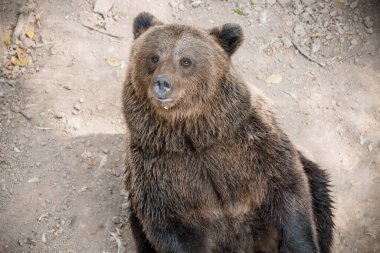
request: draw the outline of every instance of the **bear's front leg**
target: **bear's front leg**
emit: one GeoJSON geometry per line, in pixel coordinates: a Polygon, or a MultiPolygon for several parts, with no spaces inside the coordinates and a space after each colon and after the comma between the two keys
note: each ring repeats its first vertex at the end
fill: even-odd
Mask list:
{"type": "Polygon", "coordinates": [[[146,236],[143,230],[141,222],[138,218],[135,212],[131,210],[129,218],[131,228],[133,236],[135,240],[136,248],[137,253],[156,253],[152,246],[146,237],[146,236]]]}
{"type": "Polygon", "coordinates": [[[198,226],[187,224],[176,218],[172,218],[165,221],[154,222],[147,226],[145,230],[147,237],[150,242],[159,253],[187,253],[194,252],[211,253],[210,246],[208,240],[207,232],[203,230],[198,226]]]}
{"type": "Polygon", "coordinates": [[[285,192],[281,194],[281,197],[277,198],[276,202],[272,204],[271,210],[278,229],[281,235],[281,241],[279,249],[281,253],[320,253],[316,240],[316,233],[313,221],[312,211],[305,199],[300,196],[298,196],[294,193],[285,192]]]}

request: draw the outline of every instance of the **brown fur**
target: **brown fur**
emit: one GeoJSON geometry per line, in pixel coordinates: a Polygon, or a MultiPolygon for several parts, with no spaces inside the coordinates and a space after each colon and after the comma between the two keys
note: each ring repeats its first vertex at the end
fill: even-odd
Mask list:
{"type": "Polygon", "coordinates": [[[134,31],[136,39],[133,45],[123,93],[123,107],[128,130],[127,171],[127,188],[130,192],[131,210],[131,223],[139,252],[318,252],[317,233],[314,222],[312,200],[309,183],[298,153],[287,136],[280,128],[269,106],[261,96],[251,93],[232,65],[230,57],[241,44],[242,36],[241,28],[235,25],[227,25],[207,31],[183,25],[164,25],[145,12],[135,19],[134,31]],[[173,91],[169,94],[175,101],[166,109],[154,99],[151,86],[155,76],[164,74],[173,82],[173,91]],[[184,69],[177,64],[183,55],[192,59],[191,67],[184,69]],[[152,54],[159,54],[160,62],[153,66],[149,60],[152,54]]]}

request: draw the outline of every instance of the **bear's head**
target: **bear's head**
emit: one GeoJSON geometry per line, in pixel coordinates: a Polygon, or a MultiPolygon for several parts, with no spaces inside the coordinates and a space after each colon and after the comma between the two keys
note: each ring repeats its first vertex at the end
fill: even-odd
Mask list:
{"type": "Polygon", "coordinates": [[[241,27],[236,24],[228,24],[208,30],[200,29],[189,26],[176,24],[164,24],[152,15],[148,13],[141,13],[134,19],[133,30],[135,40],[132,47],[131,56],[133,63],[129,70],[131,83],[138,95],[148,101],[157,112],[167,114],[172,112],[191,113],[201,110],[203,105],[212,101],[219,85],[230,67],[230,57],[239,47],[244,39],[241,27]]]}

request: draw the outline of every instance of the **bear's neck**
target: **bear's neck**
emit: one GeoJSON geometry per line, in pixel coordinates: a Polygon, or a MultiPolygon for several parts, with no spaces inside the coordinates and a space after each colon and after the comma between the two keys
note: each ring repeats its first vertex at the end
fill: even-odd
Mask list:
{"type": "Polygon", "coordinates": [[[248,115],[250,108],[250,94],[244,83],[232,75],[226,75],[220,83],[221,87],[210,101],[204,105],[204,110],[194,116],[185,118],[177,118],[174,120],[169,120],[157,113],[148,102],[141,102],[131,84],[126,86],[124,92],[124,111],[131,136],[131,143],[138,146],[148,152],[158,153],[165,152],[176,152],[201,151],[222,141],[225,143],[226,139],[235,138],[243,124],[248,119],[248,115]]]}

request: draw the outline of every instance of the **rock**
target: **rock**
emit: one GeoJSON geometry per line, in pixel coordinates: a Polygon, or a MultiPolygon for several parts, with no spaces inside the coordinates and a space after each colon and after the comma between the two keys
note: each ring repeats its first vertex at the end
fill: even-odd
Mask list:
{"type": "Polygon", "coordinates": [[[373,22],[372,22],[370,17],[368,16],[366,17],[365,17],[363,21],[364,25],[368,28],[372,28],[373,26],[373,22]]]}
{"type": "Polygon", "coordinates": [[[369,28],[365,31],[369,34],[372,34],[373,32],[373,28],[369,28]]]}
{"type": "Polygon", "coordinates": [[[365,145],[363,144],[367,141],[366,140],[362,134],[360,134],[359,139],[360,146],[361,145],[365,145]]]}
{"type": "Polygon", "coordinates": [[[270,6],[274,5],[276,2],[276,0],[266,0],[266,4],[270,6]]]}
{"type": "Polygon", "coordinates": [[[304,28],[303,24],[299,23],[301,24],[297,24],[294,28],[294,32],[300,37],[304,37],[306,34],[305,28],[304,28]]]}
{"type": "Polygon", "coordinates": [[[266,23],[267,21],[267,12],[268,11],[264,10],[260,12],[259,15],[259,25],[262,25],[266,23]]]}
{"type": "Polygon", "coordinates": [[[4,91],[0,90],[0,97],[5,97],[5,95],[4,91]]]}
{"type": "Polygon", "coordinates": [[[351,43],[352,46],[354,46],[358,45],[358,41],[355,39],[351,39],[350,43],[351,43]]]}
{"type": "Polygon", "coordinates": [[[316,53],[320,50],[321,46],[322,45],[318,42],[314,42],[311,46],[311,54],[315,54],[316,53]]]}
{"type": "Polygon", "coordinates": [[[350,8],[353,9],[357,7],[358,5],[359,0],[357,0],[355,1],[350,4],[350,8]]]}
{"type": "Polygon", "coordinates": [[[195,8],[199,7],[203,2],[199,0],[193,0],[191,4],[192,7],[195,8]]]}
{"type": "Polygon", "coordinates": [[[129,209],[130,205],[130,202],[125,202],[127,203],[123,203],[121,207],[123,210],[129,209]]]}
{"type": "Polygon", "coordinates": [[[14,150],[16,153],[20,153],[21,152],[19,148],[15,147],[14,146],[14,150]]]}
{"type": "Polygon", "coordinates": [[[341,37],[339,40],[341,44],[343,44],[345,40],[344,37],[341,37]]]}
{"type": "Polygon", "coordinates": [[[373,144],[371,141],[368,146],[368,150],[370,153],[373,149],[373,144]]]}
{"type": "Polygon", "coordinates": [[[337,16],[337,11],[335,10],[333,10],[330,12],[330,16],[333,17],[337,16]]]}
{"type": "Polygon", "coordinates": [[[81,105],[79,104],[75,104],[73,108],[78,111],[82,110],[81,109],[81,105]]]}
{"type": "Polygon", "coordinates": [[[173,1],[169,1],[169,5],[171,8],[175,8],[179,5],[178,4],[177,2],[172,0],[173,1]]]}
{"type": "Polygon", "coordinates": [[[328,40],[332,40],[333,38],[333,36],[331,32],[328,32],[326,36],[327,41],[328,40]]]}
{"type": "Polygon", "coordinates": [[[28,183],[36,183],[40,182],[40,179],[38,177],[34,176],[34,177],[28,180],[28,183]]]}
{"type": "Polygon", "coordinates": [[[95,3],[94,8],[94,12],[100,13],[103,17],[107,17],[108,12],[110,11],[113,5],[111,1],[109,0],[97,0],[95,3]]]}
{"type": "Polygon", "coordinates": [[[243,9],[243,15],[246,16],[250,16],[251,15],[251,11],[249,7],[247,7],[243,9]]]}
{"type": "Polygon", "coordinates": [[[65,117],[65,113],[63,112],[58,112],[60,113],[56,113],[55,116],[57,119],[63,119],[61,118],[65,117]]]}
{"type": "Polygon", "coordinates": [[[343,30],[342,26],[338,25],[337,28],[337,32],[341,35],[345,33],[344,28],[343,30]]]}
{"type": "Polygon", "coordinates": [[[301,0],[301,3],[305,6],[309,6],[315,3],[317,1],[315,0],[301,0]]]}
{"type": "Polygon", "coordinates": [[[281,40],[283,44],[284,48],[288,49],[289,48],[293,46],[293,45],[290,39],[288,39],[290,38],[286,36],[281,39],[281,40]]]}
{"type": "Polygon", "coordinates": [[[70,85],[63,85],[63,88],[67,90],[71,90],[72,89],[70,85]]]}
{"type": "Polygon", "coordinates": [[[18,240],[19,247],[20,245],[22,247],[24,245],[24,241],[20,239],[21,240],[18,240]]]}
{"type": "Polygon", "coordinates": [[[112,221],[114,224],[118,224],[122,223],[121,219],[119,218],[121,217],[115,216],[113,218],[112,216],[112,221]]]}
{"type": "Polygon", "coordinates": [[[81,97],[79,100],[80,103],[84,103],[85,100],[84,97],[81,97]]]}
{"type": "Polygon", "coordinates": [[[46,237],[44,233],[43,232],[41,240],[45,245],[47,242],[46,237]]]}
{"type": "Polygon", "coordinates": [[[35,45],[35,41],[32,40],[26,37],[25,37],[22,42],[24,46],[24,47],[29,48],[34,47],[35,45]]]}
{"type": "Polygon", "coordinates": [[[185,6],[183,4],[179,4],[179,10],[181,11],[185,11],[185,6]]]}

